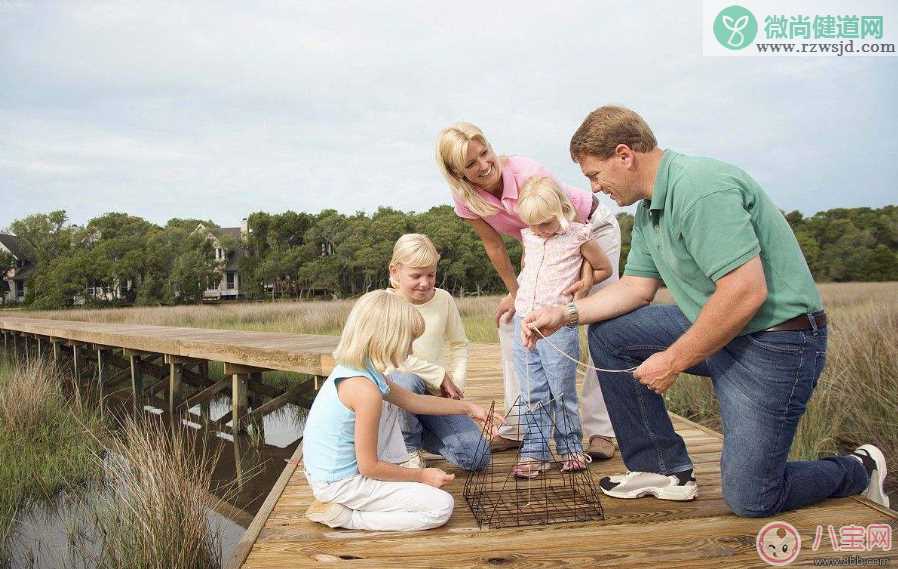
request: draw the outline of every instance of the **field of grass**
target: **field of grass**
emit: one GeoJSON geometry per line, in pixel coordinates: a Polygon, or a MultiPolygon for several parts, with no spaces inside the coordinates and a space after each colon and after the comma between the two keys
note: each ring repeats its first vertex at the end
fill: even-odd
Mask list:
{"type": "MultiPolygon", "coordinates": [[[[898,283],[820,284],[829,319],[829,348],[826,367],[800,426],[792,451],[793,458],[812,458],[849,449],[860,443],[873,442],[881,446],[890,460],[890,472],[898,471],[898,320],[898,283]]],[[[322,334],[338,334],[352,306],[352,300],[331,302],[238,303],[207,306],[160,307],[21,313],[38,317],[78,320],[322,334]]],[[[667,394],[668,406],[673,411],[716,429],[720,428],[718,411],[710,381],[684,375],[667,394]]],[[[475,342],[497,342],[493,316],[498,297],[469,297],[458,300],[469,338],[475,342]]],[[[672,302],[666,291],[661,291],[655,302],[672,302]]],[[[893,474],[890,483],[893,493],[898,485],[893,474]]]]}

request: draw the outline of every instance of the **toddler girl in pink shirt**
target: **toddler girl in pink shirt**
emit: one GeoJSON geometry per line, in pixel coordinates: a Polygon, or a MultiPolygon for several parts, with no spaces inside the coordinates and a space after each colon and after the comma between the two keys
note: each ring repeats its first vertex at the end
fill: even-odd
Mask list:
{"type": "MultiPolygon", "coordinates": [[[[577,362],[579,358],[579,335],[576,327],[564,327],[545,339],[538,340],[533,350],[526,349],[521,342],[521,322],[532,311],[545,306],[570,303],[573,298],[564,292],[583,275],[588,280],[599,282],[612,274],[612,265],[595,240],[590,239],[590,225],[574,222],[576,212],[569,199],[552,178],[535,176],[527,180],[522,189],[517,205],[518,216],[529,226],[521,231],[524,251],[515,304],[515,365],[521,388],[521,401],[533,412],[525,419],[523,442],[518,463],[512,471],[519,478],[533,478],[551,467],[548,444],[553,418],[555,423],[554,436],[557,453],[562,456],[561,472],[584,470],[591,458],[582,452],[582,434],[575,383],[577,362]]],[[[589,282],[581,291],[588,291],[593,283],[589,282]]]]}

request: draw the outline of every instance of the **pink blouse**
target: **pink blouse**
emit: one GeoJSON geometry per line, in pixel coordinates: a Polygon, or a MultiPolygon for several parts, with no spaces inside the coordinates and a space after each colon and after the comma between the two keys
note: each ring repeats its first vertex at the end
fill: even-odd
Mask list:
{"type": "Polygon", "coordinates": [[[578,280],[583,260],[580,249],[583,244],[591,238],[591,226],[579,223],[571,223],[567,231],[548,238],[542,238],[533,233],[529,228],[522,230],[524,267],[517,279],[519,286],[514,307],[518,315],[525,316],[532,311],[545,306],[565,304],[571,301],[571,295],[566,295],[562,292],[578,280]]]}
{"type": "MultiPolygon", "coordinates": [[[[517,211],[518,191],[531,176],[546,176],[554,178],[542,165],[528,158],[520,156],[508,156],[502,169],[503,191],[501,199],[486,191],[476,190],[482,198],[500,209],[497,213],[483,219],[499,233],[519,240],[523,239],[520,231],[528,226],[520,220],[517,211]]],[[[586,222],[592,208],[593,200],[592,194],[583,190],[559,183],[559,185],[569,198],[577,213],[577,222],[586,222]]],[[[460,217],[466,219],[477,219],[481,217],[473,212],[453,194],[455,204],[454,211],[460,217]]]]}

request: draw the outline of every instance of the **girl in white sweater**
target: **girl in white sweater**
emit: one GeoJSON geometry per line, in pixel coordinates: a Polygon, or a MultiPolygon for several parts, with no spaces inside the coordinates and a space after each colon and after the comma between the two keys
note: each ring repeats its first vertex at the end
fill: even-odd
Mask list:
{"type": "MultiPolygon", "coordinates": [[[[425,321],[425,332],[413,343],[412,354],[399,369],[389,376],[393,382],[413,392],[421,394],[427,393],[453,399],[463,399],[468,357],[468,342],[457,306],[452,296],[446,290],[435,288],[436,270],[440,256],[430,239],[421,234],[405,234],[397,240],[389,267],[391,290],[417,309],[425,321]]],[[[409,456],[404,466],[424,468],[425,464],[421,454],[422,449],[441,455],[450,462],[466,470],[480,470],[489,463],[489,444],[481,442],[480,427],[467,416],[453,415],[417,415],[397,409],[398,420],[409,456]]]]}

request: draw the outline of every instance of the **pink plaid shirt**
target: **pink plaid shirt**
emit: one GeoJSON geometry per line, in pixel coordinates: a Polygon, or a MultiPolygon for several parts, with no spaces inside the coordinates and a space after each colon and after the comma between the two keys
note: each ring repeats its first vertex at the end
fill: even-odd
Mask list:
{"type": "Polygon", "coordinates": [[[528,228],[521,231],[524,251],[523,256],[524,266],[517,280],[519,285],[514,308],[520,316],[525,316],[532,311],[545,306],[561,304],[571,302],[572,296],[563,294],[564,290],[578,280],[583,260],[580,250],[581,246],[591,238],[591,226],[584,224],[572,222],[567,231],[546,239],[536,235],[528,228]]]}
{"type": "MultiPolygon", "coordinates": [[[[517,203],[519,190],[531,176],[545,176],[554,178],[549,171],[537,162],[523,156],[508,156],[502,168],[503,194],[500,199],[483,190],[476,190],[481,197],[498,209],[497,213],[482,219],[500,234],[509,236],[519,241],[522,239],[520,231],[528,226],[517,215],[517,203]]],[[[559,186],[568,197],[577,213],[576,219],[580,222],[587,221],[594,201],[591,193],[559,182],[559,186]]],[[[453,194],[455,214],[464,219],[480,219],[478,215],[473,212],[453,194]]]]}

